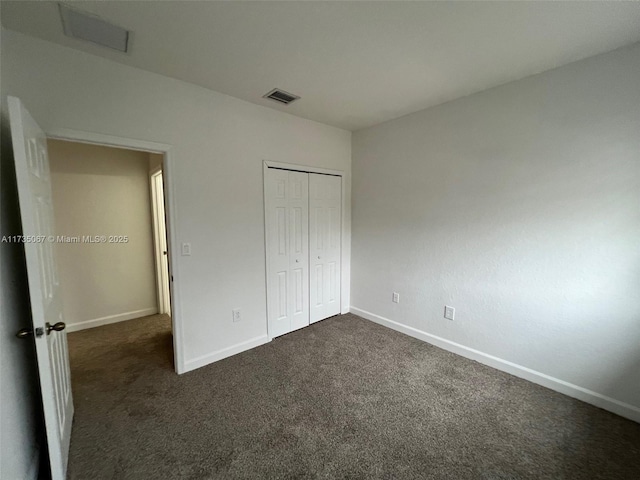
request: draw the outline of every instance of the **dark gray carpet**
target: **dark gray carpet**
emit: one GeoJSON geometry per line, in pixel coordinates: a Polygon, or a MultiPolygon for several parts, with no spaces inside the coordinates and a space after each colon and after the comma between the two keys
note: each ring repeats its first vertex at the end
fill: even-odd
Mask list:
{"type": "Polygon", "coordinates": [[[450,353],[352,315],[328,319],[259,347],[179,377],[173,372],[169,318],[154,316],[69,334],[75,409],[68,478],[87,480],[112,479],[248,479],[272,478],[429,479],[640,479],[640,425],[581,402],[450,353]]]}

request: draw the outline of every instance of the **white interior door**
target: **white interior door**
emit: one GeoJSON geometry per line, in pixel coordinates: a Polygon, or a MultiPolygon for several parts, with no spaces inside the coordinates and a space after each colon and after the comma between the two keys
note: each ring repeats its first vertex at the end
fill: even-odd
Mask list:
{"type": "Polygon", "coordinates": [[[309,175],[305,173],[270,168],[265,171],[265,205],[268,266],[267,295],[269,336],[272,338],[309,325],[309,300],[308,267],[309,263],[308,232],[308,183],[309,175]]]}
{"type": "Polygon", "coordinates": [[[337,176],[310,173],[309,178],[309,207],[310,225],[309,229],[310,245],[310,324],[340,313],[341,269],[341,177],[337,176]]]}
{"type": "Polygon", "coordinates": [[[35,337],[36,351],[52,480],[64,480],[66,475],[73,412],[67,340],[67,335],[64,329],[60,291],[54,255],[53,241],[54,229],[49,166],[45,134],[17,98],[9,97],[9,112],[21,217],[23,230],[27,272],[32,314],[33,328],[27,338],[35,337]]]}
{"type": "Polygon", "coordinates": [[[156,275],[158,286],[158,297],[159,313],[171,315],[169,283],[169,272],[165,213],[163,177],[161,169],[151,175],[151,189],[153,213],[154,236],[156,259],[156,275]]]}

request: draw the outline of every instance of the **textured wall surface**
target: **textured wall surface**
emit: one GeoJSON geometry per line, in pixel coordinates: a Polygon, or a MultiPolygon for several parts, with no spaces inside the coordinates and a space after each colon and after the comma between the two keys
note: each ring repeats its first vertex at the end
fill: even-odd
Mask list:
{"type": "Polygon", "coordinates": [[[640,107],[640,45],[636,44],[354,133],[353,144],[353,213],[352,306],[640,408],[640,107]],[[442,318],[445,304],[457,308],[454,322],[442,318]],[[400,292],[400,304],[391,303],[393,292],[400,292]]]}

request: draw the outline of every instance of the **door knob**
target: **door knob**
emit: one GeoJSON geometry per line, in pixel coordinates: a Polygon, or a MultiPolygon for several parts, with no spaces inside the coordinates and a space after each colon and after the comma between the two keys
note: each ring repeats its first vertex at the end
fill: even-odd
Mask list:
{"type": "Polygon", "coordinates": [[[23,339],[27,338],[33,334],[32,329],[26,328],[22,328],[24,329],[20,329],[16,334],[16,337],[23,339]]]}
{"type": "Polygon", "coordinates": [[[63,322],[58,322],[52,325],[51,324],[47,322],[46,325],[46,331],[48,336],[52,331],[61,331],[65,329],[67,325],[63,322]]]}

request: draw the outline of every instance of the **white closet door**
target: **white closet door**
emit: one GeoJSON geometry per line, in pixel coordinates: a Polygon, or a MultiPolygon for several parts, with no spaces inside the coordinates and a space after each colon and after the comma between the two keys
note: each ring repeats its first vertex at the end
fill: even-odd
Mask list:
{"type": "Polygon", "coordinates": [[[308,267],[309,263],[308,210],[309,174],[269,168],[266,173],[267,177],[265,197],[269,272],[269,280],[267,284],[269,334],[272,338],[309,325],[309,296],[308,267]]]}
{"type": "Polygon", "coordinates": [[[341,177],[329,175],[315,174],[309,174],[309,206],[310,224],[309,228],[310,246],[310,322],[312,323],[340,313],[341,245],[341,177]]]}

